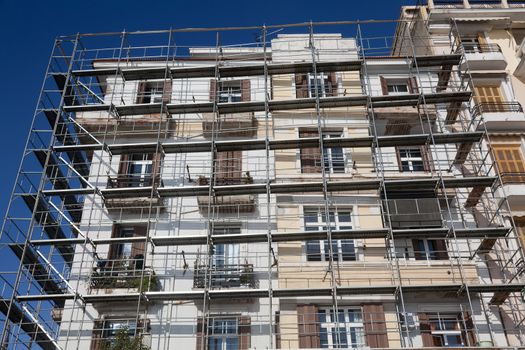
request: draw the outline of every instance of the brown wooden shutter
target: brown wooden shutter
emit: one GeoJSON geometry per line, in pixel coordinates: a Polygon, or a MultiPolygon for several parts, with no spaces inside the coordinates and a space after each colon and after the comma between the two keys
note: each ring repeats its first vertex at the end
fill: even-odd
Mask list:
{"type": "Polygon", "coordinates": [[[297,305],[298,326],[299,348],[320,348],[320,325],[318,321],[318,307],[315,305],[297,305]]]}
{"type": "Polygon", "coordinates": [[[428,315],[425,313],[419,312],[421,313],[418,313],[420,332],[422,340],[423,346],[426,347],[430,347],[434,346],[431,326],[428,315]]]}
{"type": "Polygon", "coordinates": [[[116,182],[117,187],[127,187],[129,184],[129,176],[128,172],[130,164],[131,155],[129,154],[123,154],[120,156],[119,167],[117,177],[117,184],[116,182]]]}
{"type": "Polygon", "coordinates": [[[163,89],[162,102],[166,104],[168,104],[171,102],[172,88],[172,81],[170,80],[165,80],[163,85],[163,89]]]}
{"type": "Polygon", "coordinates": [[[337,86],[338,88],[337,81],[336,73],[332,72],[328,74],[327,81],[328,91],[326,91],[326,96],[337,96],[337,86]]]}
{"type": "MultiPolygon", "coordinates": [[[[113,260],[117,258],[118,247],[118,243],[111,243],[109,247],[108,257],[107,258],[111,260],[113,260]]],[[[112,232],[111,236],[112,238],[116,238],[120,236],[120,225],[115,223],[114,223],[112,227],[112,232]]]]}
{"type": "Polygon", "coordinates": [[[469,312],[465,311],[464,311],[461,316],[464,321],[464,324],[466,328],[462,333],[463,333],[463,339],[468,342],[467,346],[472,346],[472,347],[476,346],[476,338],[474,326],[472,318],[469,312]]]}
{"type": "Polygon", "coordinates": [[[225,184],[239,184],[242,178],[242,151],[230,151],[226,152],[217,152],[216,157],[215,171],[216,173],[216,185],[225,184]]]}
{"type": "Polygon", "coordinates": [[[388,87],[386,79],[382,76],[380,76],[380,83],[383,95],[388,95],[388,87]]]}
{"type": "Polygon", "coordinates": [[[238,331],[239,335],[239,350],[248,350],[251,346],[251,321],[249,316],[241,316],[239,319],[238,331]]]}
{"type": "MultiPolygon", "coordinates": [[[[301,172],[304,173],[319,173],[322,171],[321,166],[321,152],[319,147],[311,147],[307,148],[300,148],[301,172]]],[[[318,131],[310,129],[299,129],[299,138],[319,137],[318,131]]]]}
{"type": "Polygon", "coordinates": [[[90,350],[100,350],[102,349],[103,341],[103,333],[104,321],[99,319],[94,321],[93,326],[91,341],[90,350]]]}
{"type": "Polygon", "coordinates": [[[407,82],[408,88],[410,94],[418,94],[419,92],[418,84],[417,82],[417,78],[415,77],[410,77],[407,82]]]}
{"type": "Polygon", "coordinates": [[[197,320],[196,335],[196,350],[206,350],[207,348],[206,326],[206,320],[202,318],[198,318],[197,320]]]}
{"type": "Polygon", "coordinates": [[[136,103],[139,104],[144,103],[145,95],[146,90],[147,82],[139,82],[137,94],[136,103]]]}
{"type": "MultiPolygon", "coordinates": [[[[145,250],[145,240],[140,239],[142,240],[132,242],[132,246],[131,253],[131,257],[134,258],[138,255],[140,255],[144,256],[145,250]]],[[[138,226],[134,226],[134,237],[146,237],[147,233],[147,226],[143,225],[136,225],[138,226]]]]}
{"type": "Polygon", "coordinates": [[[280,319],[280,311],[276,311],[275,314],[275,323],[274,327],[275,341],[275,347],[276,349],[280,349],[281,347],[281,338],[280,319]]]}
{"type": "Polygon", "coordinates": [[[436,251],[436,255],[438,260],[447,260],[449,259],[446,242],[445,240],[434,240],[434,243],[436,251]]]}
{"type": "Polygon", "coordinates": [[[217,82],[215,79],[211,79],[213,80],[210,80],[210,101],[212,102],[216,100],[217,96],[217,82]]]}
{"type": "Polygon", "coordinates": [[[415,259],[418,260],[423,260],[425,255],[425,252],[422,252],[420,249],[419,244],[420,240],[418,239],[412,239],[412,243],[414,254],[415,259]]]}
{"type": "Polygon", "coordinates": [[[241,101],[246,102],[251,100],[251,84],[249,79],[246,79],[241,81],[241,101]]]}
{"type": "Polygon", "coordinates": [[[520,144],[493,144],[492,147],[494,158],[499,173],[502,177],[503,183],[520,183],[525,182],[525,164],[520,144]]]}
{"type": "Polygon", "coordinates": [[[493,103],[497,104],[503,102],[503,97],[500,86],[480,85],[474,87],[475,93],[474,99],[477,104],[482,103],[493,103]]]}
{"type": "Polygon", "coordinates": [[[483,32],[478,32],[477,34],[477,38],[478,42],[480,45],[480,52],[484,52],[485,46],[486,48],[487,42],[485,36],[483,32]]]}
{"type": "Polygon", "coordinates": [[[307,98],[308,96],[308,92],[307,75],[305,74],[296,74],[295,77],[296,97],[297,98],[307,98]]]}
{"type": "Polygon", "coordinates": [[[156,186],[160,185],[161,181],[160,182],[161,177],[161,173],[163,154],[160,152],[156,153],[154,153],[152,157],[152,175],[151,173],[152,179],[152,186],[156,186]]]}
{"type": "Polygon", "coordinates": [[[363,318],[364,328],[367,344],[370,348],[387,348],[389,347],[386,323],[385,318],[383,304],[363,304],[363,318]]]}
{"type": "Polygon", "coordinates": [[[400,155],[400,151],[399,147],[395,147],[396,157],[398,165],[399,172],[403,172],[403,168],[400,155]]]}
{"type": "Polygon", "coordinates": [[[423,165],[423,169],[426,173],[427,172],[431,171],[432,166],[431,168],[432,163],[431,161],[429,149],[427,145],[422,145],[424,146],[420,146],[420,151],[422,158],[423,165]]]}

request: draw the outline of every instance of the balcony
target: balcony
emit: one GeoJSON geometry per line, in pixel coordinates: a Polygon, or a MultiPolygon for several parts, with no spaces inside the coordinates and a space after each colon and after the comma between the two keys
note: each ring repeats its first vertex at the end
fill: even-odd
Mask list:
{"type": "Polygon", "coordinates": [[[525,205],[525,186],[523,186],[525,183],[525,173],[521,172],[500,172],[502,183],[501,188],[496,191],[497,198],[503,198],[503,194],[501,191],[502,188],[505,192],[505,195],[511,207],[517,207],[525,205]]]}
{"type": "MultiPolygon", "coordinates": [[[[131,197],[113,198],[105,199],[105,204],[108,209],[116,209],[130,211],[138,211],[151,205],[154,207],[159,207],[163,206],[163,200],[156,196],[150,196],[146,197],[142,196],[129,196],[131,197]]],[[[154,187],[162,187],[163,183],[160,175],[152,176],[139,176],[119,174],[115,176],[108,176],[107,188],[140,188],[153,186],[154,187]]]]}
{"type": "Polygon", "coordinates": [[[257,288],[258,284],[255,278],[253,264],[246,264],[211,266],[208,270],[208,266],[204,265],[195,265],[193,288],[205,288],[206,284],[206,277],[210,277],[211,287],[213,289],[240,288],[257,288]]]}
{"type": "Polygon", "coordinates": [[[124,259],[106,260],[100,261],[97,267],[91,273],[89,286],[92,291],[105,290],[109,289],[113,292],[116,290],[121,290],[124,292],[135,292],[139,290],[144,291],[160,291],[160,283],[153,269],[149,267],[143,267],[144,259],[139,257],[135,259],[124,259]]]}
{"type": "Polygon", "coordinates": [[[467,43],[462,43],[458,50],[459,53],[463,53],[466,59],[461,64],[461,69],[464,70],[468,69],[473,70],[504,70],[507,66],[507,62],[498,44],[482,44],[466,42],[467,43]]]}
{"type": "Polygon", "coordinates": [[[205,137],[211,137],[211,133],[215,130],[219,136],[226,137],[234,137],[243,136],[247,137],[254,136],[257,131],[257,123],[252,112],[243,112],[245,113],[224,114],[220,114],[218,120],[215,118],[215,114],[211,113],[203,113],[203,121],[202,123],[203,133],[205,137]]]}
{"type": "MultiPolygon", "coordinates": [[[[211,212],[216,214],[229,214],[250,213],[255,211],[255,204],[256,196],[252,194],[248,194],[244,195],[216,196],[198,196],[197,198],[199,209],[202,213],[207,213],[211,197],[211,212]]],[[[234,177],[215,177],[215,186],[242,185],[248,185],[253,183],[253,179],[247,171],[244,176],[238,178],[234,177]]],[[[209,179],[205,177],[201,176],[197,179],[200,186],[209,186],[209,179]]]]}
{"type": "MultiPolygon", "coordinates": [[[[441,217],[439,204],[437,198],[420,198],[418,199],[389,199],[386,202],[390,216],[390,222],[392,229],[425,228],[438,227],[442,227],[443,223],[441,217]]],[[[388,218],[386,217],[384,222],[388,223],[388,218]]]]}
{"type": "Polygon", "coordinates": [[[478,127],[479,130],[484,125],[488,131],[501,131],[510,130],[514,131],[521,130],[525,130],[525,115],[522,107],[519,102],[483,102],[475,105],[472,110],[472,118],[482,117],[481,123],[478,127]]]}

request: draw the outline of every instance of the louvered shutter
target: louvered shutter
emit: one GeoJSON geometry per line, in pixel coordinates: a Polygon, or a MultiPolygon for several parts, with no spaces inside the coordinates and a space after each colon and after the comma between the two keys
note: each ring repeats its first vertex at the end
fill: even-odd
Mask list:
{"type": "MultiPolygon", "coordinates": [[[[109,245],[108,259],[113,260],[118,258],[117,253],[118,255],[118,243],[113,243],[109,245]]],[[[120,225],[114,223],[112,227],[112,232],[111,236],[112,238],[116,238],[120,236],[120,225]]]]}
{"type": "Polygon", "coordinates": [[[161,178],[162,162],[163,154],[160,152],[156,153],[154,153],[152,157],[152,173],[151,175],[153,180],[151,185],[154,186],[159,186],[161,183],[161,178]]]}
{"type": "Polygon", "coordinates": [[[251,85],[250,80],[246,79],[241,81],[241,101],[246,102],[251,100],[251,85]]]}
{"type": "Polygon", "coordinates": [[[412,239],[412,243],[414,254],[414,256],[416,260],[423,260],[425,256],[425,252],[421,251],[420,244],[421,240],[417,239],[412,239]]]}
{"type": "Polygon", "coordinates": [[[139,82],[137,95],[136,102],[138,104],[144,103],[146,90],[147,82],[139,82]]]}
{"type": "Polygon", "coordinates": [[[425,171],[427,172],[431,171],[431,167],[432,163],[430,155],[430,151],[428,146],[426,145],[422,145],[424,146],[420,146],[420,151],[422,159],[424,172],[425,171]]]}
{"type": "Polygon", "coordinates": [[[525,182],[525,164],[524,162],[520,144],[494,144],[492,147],[496,165],[502,179],[503,183],[520,183],[525,182]]]}
{"type": "Polygon", "coordinates": [[[469,312],[465,311],[466,312],[462,312],[462,319],[464,320],[464,324],[466,328],[462,331],[463,335],[463,339],[468,342],[467,346],[471,346],[472,347],[476,346],[476,338],[474,326],[472,318],[469,312]]]}
{"type": "Polygon", "coordinates": [[[386,323],[385,318],[383,304],[363,304],[363,318],[364,328],[367,344],[370,348],[389,348],[388,340],[386,323]]]}
{"type": "Polygon", "coordinates": [[[239,350],[248,350],[251,346],[251,321],[249,316],[241,316],[239,319],[238,331],[239,335],[239,350]]]}
{"type": "Polygon", "coordinates": [[[215,168],[216,172],[216,185],[225,184],[239,184],[241,180],[242,176],[242,151],[230,151],[226,152],[217,152],[216,159],[216,164],[215,168]]]}
{"type": "Polygon", "coordinates": [[[318,307],[315,305],[297,305],[298,326],[299,348],[320,348],[320,326],[318,320],[318,307]]]}
{"type": "Polygon", "coordinates": [[[215,101],[217,96],[217,81],[213,79],[211,80],[210,81],[210,97],[209,97],[211,102],[215,101]]]}
{"type": "Polygon", "coordinates": [[[307,75],[305,74],[297,74],[296,73],[295,78],[296,98],[307,98],[308,96],[308,92],[307,75]]]}
{"type": "Polygon", "coordinates": [[[131,156],[130,154],[123,154],[120,156],[119,167],[117,177],[116,186],[119,187],[127,187],[130,185],[129,168],[131,156]]]}
{"type": "Polygon", "coordinates": [[[380,83],[383,96],[384,95],[388,95],[388,87],[386,79],[382,76],[380,76],[379,79],[380,79],[380,83]]]}
{"type": "Polygon", "coordinates": [[[332,72],[328,74],[327,79],[327,87],[326,96],[337,96],[337,86],[338,88],[337,81],[337,77],[335,72],[332,72]]]}
{"type": "Polygon", "coordinates": [[[425,313],[420,312],[418,314],[420,330],[422,341],[424,347],[430,347],[434,346],[431,326],[428,315],[425,313]]]}
{"type": "MultiPolygon", "coordinates": [[[[322,171],[321,166],[321,153],[319,147],[311,147],[307,148],[301,148],[300,151],[301,169],[302,173],[319,173],[322,171]]],[[[304,138],[319,137],[318,131],[310,129],[300,129],[299,132],[299,137],[304,138]]]]}
{"type": "Polygon", "coordinates": [[[281,347],[281,338],[280,319],[280,311],[276,311],[275,314],[274,335],[275,333],[275,347],[276,349],[280,349],[281,347]]]}
{"type": "MultiPolygon", "coordinates": [[[[135,241],[132,243],[131,256],[134,260],[138,257],[136,256],[142,256],[142,260],[144,258],[145,248],[145,240],[142,239],[138,241],[135,241]]],[[[138,226],[134,226],[134,237],[140,237],[145,238],[147,233],[147,226],[145,225],[136,225],[138,226]]]]}
{"type": "Polygon", "coordinates": [[[172,88],[172,81],[170,80],[165,80],[163,84],[163,90],[162,99],[163,103],[168,104],[171,102],[172,88]]]}
{"type": "Polygon", "coordinates": [[[477,38],[478,42],[480,45],[480,52],[484,52],[485,49],[487,45],[487,42],[485,36],[483,32],[478,32],[477,34],[477,38]]]}
{"type": "Polygon", "coordinates": [[[99,319],[100,320],[95,320],[93,324],[93,328],[92,332],[90,350],[102,350],[103,342],[103,333],[104,321],[99,319]]]}
{"type": "Polygon", "coordinates": [[[410,77],[407,82],[408,88],[410,94],[418,94],[419,92],[418,84],[417,82],[417,78],[415,77],[410,77]]]}
{"type": "Polygon", "coordinates": [[[447,260],[449,259],[446,241],[444,240],[434,240],[434,243],[436,251],[436,255],[438,260],[447,260]]]}

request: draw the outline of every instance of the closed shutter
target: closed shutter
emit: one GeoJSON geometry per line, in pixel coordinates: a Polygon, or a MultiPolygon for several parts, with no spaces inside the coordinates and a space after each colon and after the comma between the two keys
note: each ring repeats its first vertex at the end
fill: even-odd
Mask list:
{"type": "Polygon", "coordinates": [[[364,328],[367,344],[370,348],[387,348],[389,347],[386,324],[383,305],[381,304],[363,304],[363,316],[364,328]]]}
{"type": "Polygon", "coordinates": [[[474,97],[476,104],[484,104],[483,109],[482,110],[486,112],[503,112],[503,106],[501,105],[504,101],[501,90],[500,86],[480,85],[475,87],[475,95],[474,97]]]}
{"type": "Polygon", "coordinates": [[[388,95],[388,87],[386,79],[382,76],[380,76],[380,83],[383,96],[384,95],[388,95]]]}
{"type": "Polygon", "coordinates": [[[92,332],[90,350],[102,350],[103,348],[103,333],[104,321],[99,319],[100,320],[95,320],[93,324],[93,328],[92,332]]]}
{"type": "Polygon", "coordinates": [[[308,90],[307,75],[305,74],[297,74],[296,73],[295,78],[296,98],[307,98],[308,96],[308,90]]]}
{"type": "Polygon", "coordinates": [[[445,240],[434,240],[434,243],[436,251],[436,256],[438,260],[447,260],[449,259],[447,245],[445,240]]]}
{"type": "MultiPolygon", "coordinates": [[[[319,173],[322,171],[321,166],[321,152],[319,147],[313,147],[309,148],[300,148],[301,172],[304,173],[319,173]]],[[[300,129],[299,132],[299,138],[305,138],[318,137],[319,135],[317,130],[307,129],[300,129]]]]}
{"type": "Polygon", "coordinates": [[[320,326],[318,320],[318,307],[315,305],[297,305],[298,326],[299,348],[320,348],[320,326]]]}
{"type": "MultiPolygon", "coordinates": [[[[140,239],[142,240],[132,242],[132,246],[131,253],[131,257],[135,259],[142,257],[142,259],[144,259],[145,247],[145,240],[140,239]]],[[[144,237],[145,239],[147,232],[147,226],[143,225],[137,225],[139,226],[134,226],[134,237],[144,237]]]]}
{"type": "Polygon", "coordinates": [[[216,185],[225,184],[239,184],[241,180],[242,176],[242,151],[230,151],[226,152],[217,152],[216,159],[216,164],[215,168],[216,174],[216,185]]]}
{"type": "Polygon", "coordinates": [[[251,321],[249,316],[241,316],[239,319],[238,331],[239,335],[239,350],[248,350],[251,346],[251,321]]]}
{"type": "Polygon", "coordinates": [[[139,104],[144,103],[146,89],[147,83],[145,82],[139,82],[137,94],[136,103],[139,104]]]}
{"type": "Polygon", "coordinates": [[[210,101],[212,102],[216,100],[217,94],[217,81],[213,79],[210,82],[210,101]]]}
{"type": "Polygon", "coordinates": [[[163,86],[163,92],[162,99],[163,103],[167,104],[171,102],[172,88],[172,81],[170,80],[165,80],[163,86]]]}
{"type": "Polygon", "coordinates": [[[335,72],[331,72],[327,77],[327,87],[326,96],[337,96],[337,87],[338,89],[337,81],[337,77],[335,72]]]}
{"type": "Polygon", "coordinates": [[[412,239],[412,245],[414,253],[414,256],[415,260],[422,260],[426,259],[426,257],[425,252],[421,250],[420,245],[421,240],[417,239],[412,239]]]}
{"type": "Polygon", "coordinates": [[[206,320],[202,318],[198,318],[197,322],[196,333],[196,350],[206,350],[207,348],[206,327],[206,320]]]}
{"type": "Polygon", "coordinates": [[[493,144],[492,147],[493,153],[498,171],[502,179],[503,183],[521,183],[525,182],[525,164],[524,162],[520,144],[493,144]]]}
{"type": "Polygon", "coordinates": [[[464,311],[466,312],[462,312],[462,318],[464,321],[464,326],[467,328],[463,330],[463,339],[468,342],[467,346],[472,346],[472,347],[476,346],[476,338],[474,326],[472,318],[470,314],[471,313],[464,311]]]}
{"type": "Polygon", "coordinates": [[[251,100],[251,95],[250,80],[246,79],[241,81],[241,101],[246,102],[251,100]]]}
{"type": "Polygon", "coordinates": [[[417,82],[417,78],[415,77],[410,77],[407,82],[408,88],[410,94],[418,94],[419,92],[418,84],[417,82]]]}
{"type": "Polygon", "coordinates": [[[420,332],[422,340],[423,346],[426,347],[430,347],[434,346],[431,326],[428,315],[425,313],[419,312],[421,313],[418,313],[420,332]]]}

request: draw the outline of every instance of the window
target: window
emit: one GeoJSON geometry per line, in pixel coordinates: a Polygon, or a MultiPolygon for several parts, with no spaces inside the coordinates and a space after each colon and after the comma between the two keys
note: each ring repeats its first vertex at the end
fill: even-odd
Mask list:
{"type": "MultiPolygon", "coordinates": [[[[332,240],[332,249],[334,261],[353,261],[357,260],[354,240],[332,240]]],[[[318,209],[312,209],[304,208],[304,219],[305,231],[320,231],[327,230],[326,217],[324,210],[318,209]]],[[[330,257],[329,254],[328,240],[312,240],[306,242],[306,253],[307,261],[328,261],[330,257]]],[[[338,210],[330,210],[329,215],[330,227],[332,231],[339,230],[347,230],[352,229],[352,212],[348,209],[346,210],[340,209],[338,210]]]]}
{"type": "MultiPolygon", "coordinates": [[[[325,173],[345,173],[345,155],[342,147],[337,147],[323,148],[323,152],[324,156],[321,163],[321,153],[319,147],[313,147],[309,148],[303,148],[300,150],[301,168],[302,173],[322,173],[322,168],[320,167],[324,165],[325,173]]],[[[318,131],[313,129],[299,129],[299,138],[311,138],[318,137],[318,131]]],[[[324,139],[340,138],[343,137],[342,131],[324,131],[323,134],[324,139]]]]}
{"type": "Polygon", "coordinates": [[[399,170],[405,172],[417,172],[426,171],[426,165],[424,157],[426,153],[422,147],[398,147],[397,150],[399,170]]]}
{"type": "Polygon", "coordinates": [[[390,78],[386,79],[384,76],[379,76],[381,88],[382,95],[398,95],[410,93],[411,94],[419,92],[417,80],[417,77],[397,78],[390,78]]]}
{"type": "Polygon", "coordinates": [[[320,337],[320,342],[321,348],[360,348],[366,346],[362,315],[361,308],[340,308],[337,313],[337,316],[334,315],[333,309],[329,308],[329,309],[319,309],[320,337]]]}
{"type": "Polygon", "coordinates": [[[233,185],[240,184],[242,180],[242,151],[230,151],[226,152],[217,152],[216,158],[215,171],[215,175],[216,185],[233,185]]]}
{"type": "Polygon", "coordinates": [[[388,83],[387,86],[388,95],[405,94],[409,93],[408,92],[408,85],[405,83],[388,83]]]}
{"type": "Polygon", "coordinates": [[[209,321],[208,336],[208,350],[235,350],[239,349],[238,329],[237,318],[214,318],[209,321]]]}
{"type": "Polygon", "coordinates": [[[327,75],[321,73],[316,75],[312,74],[308,74],[308,85],[309,97],[316,97],[318,95],[320,97],[326,97],[327,93],[330,89],[327,75]],[[317,95],[316,94],[316,87],[317,89],[317,95]]]}
{"type": "Polygon", "coordinates": [[[492,146],[493,153],[498,171],[504,184],[511,183],[525,183],[525,164],[521,148],[521,144],[498,144],[494,143],[492,146]]]}
{"type": "Polygon", "coordinates": [[[134,317],[124,318],[117,318],[111,317],[94,321],[91,349],[94,350],[100,350],[112,347],[124,348],[135,347],[137,346],[139,342],[147,346],[142,336],[149,331],[149,319],[141,319],[137,321],[134,317]]]}
{"type": "Polygon", "coordinates": [[[110,176],[108,186],[113,187],[140,187],[156,185],[160,182],[161,154],[142,154],[136,153],[138,154],[123,154],[120,158],[119,169],[117,178],[110,176]]]}
{"type": "Polygon", "coordinates": [[[225,81],[219,83],[218,100],[219,103],[234,102],[238,102],[242,101],[242,94],[241,81],[225,81]]]}
{"type": "Polygon", "coordinates": [[[140,104],[163,103],[169,103],[171,99],[171,81],[167,80],[167,81],[140,82],[138,91],[137,95],[137,99],[136,103],[140,104]]]}
{"type": "MultiPolygon", "coordinates": [[[[240,260],[240,245],[236,243],[230,243],[228,244],[215,244],[213,247],[214,251],[213,252],[212,283],[212,287],[231,287],[240,286],[241,271],[240,260]]],[[[213,228],[213,235],[234,234],[240,234],[241,230],[240,226],[219,226],[213,228]]]]}
{"type": "Polygon", "coordinates": [[[466,342],[463,338],[463,334],[462,329],[463,329],[462,320],[458,314],[436,313],[428,314],[431,329],[433,345],[439,347],[459,347],[466,346],[466,342]]]}
{"type": "Polygon", "coordinates": [[[481,113],[485,112],[490,113],[505,112],[507,107],[504,102],[505,100],[502,93],[500,85],[476,85],[474,88],[475,96],[474,94],[474,99],[477,108],[475,108],[474,113],[481,113]]]}
{"type": "Polygon", "coordinates": [[[461,39],[462,44],[463,48],[466,53],[478,53],[482,52],[481,46],[479,41],[477,37],[467,37],[461,39]]]}
{"type": "Polygon", "coordinates": [[[321,97],[336,96],[337,94],[337,79],[335,71],[330,73],[308,74],[296,74],[295,78],[296,98],[314,98],[317,96],[321,97]]]}
{"type": "Polygon", "coordinates": [[[445,240],[413,239],[412,243],[414,251],[414,256],[416,260],[448,260],[447,246],[445,240]]]}
{"type": "MultiPolygon", "coordinates": [[[[129,268],[133,267],[138,269],[142,268],[144,262],[145,244],[145,240],[138,240],[133,242],[124,242],[114,243],[110,245],[109,253],[110,265],[114,270],[118,270],[119,267],[125,268],[129,268]]],[[[113,227],[112,238],[122,238],[145,237],[147,233],[147,225],[134,225],[132,226],[116,224],[113,227]]]]}

